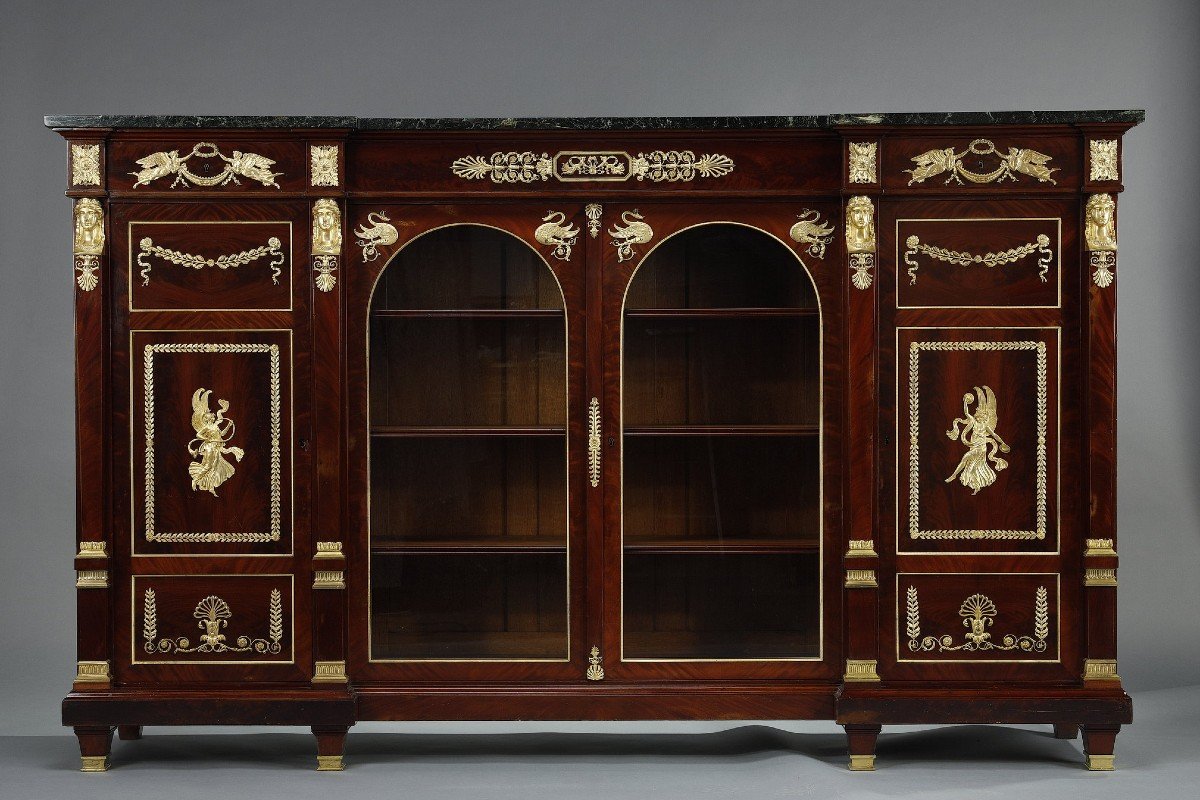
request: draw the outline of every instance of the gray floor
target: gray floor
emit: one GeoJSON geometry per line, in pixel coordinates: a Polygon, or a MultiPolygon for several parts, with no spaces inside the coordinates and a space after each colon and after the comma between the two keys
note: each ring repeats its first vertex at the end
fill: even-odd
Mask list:
{"type": "Polygon", "coordinates": [[[844,738],[832,723],[797,723],[776,727],[757,724],[566,724],[512,727],[489,723],[362,725],[351,732],[345,773],[312,772],[312,737],[298,732],[181,734],[170,729],[149,729],[141,742],[114,742],[113,769],[103,775],[80,774],[74,737],[0,737],[0,800],[30,800],[72,798],[220,798],[328,798],[332,792],[351,797],[416,799],[441,798],[592,800],[702,798],[807,798],[898,797],[918,792],[923,798],[1014,798],[1020,795],[1062,798],[1178,798],[1193,794],[1200,779],[1200,687],[1135,694],[1135,723],[1118,736],[1116,773],[1090,773],[1083,769],[1079,741],[1056,741],[1047,729],[980,726],[887,729],[880,740],[878,772],[850,774],[845,768],[844,738]]]}

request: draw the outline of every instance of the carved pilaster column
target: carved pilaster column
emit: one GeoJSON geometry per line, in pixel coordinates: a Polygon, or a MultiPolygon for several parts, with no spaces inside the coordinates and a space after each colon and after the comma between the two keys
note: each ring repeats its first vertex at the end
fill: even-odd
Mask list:
{"type": "MultiPolygon", "coordinates": [[[[875,519],[877,395],[877,357],[874,336],[877,323],[875,274],[877,249],[874,202],[865,194],[848,197],[844,214],[846,255],[849,272],[847,293],[849,374],[855,376],[848,396],[849,450],[852,500],[846,505],[848,541],[845,548],[847,629],[845,682],[877,682],[879,591],[875,570],[879,565],[875,519]],[[871,580],[851,580],[852,575],[871,575],[871,580]]],[[[877,146],[849,142],[848,180],[852,183],[877,183],[877,146]]]]}

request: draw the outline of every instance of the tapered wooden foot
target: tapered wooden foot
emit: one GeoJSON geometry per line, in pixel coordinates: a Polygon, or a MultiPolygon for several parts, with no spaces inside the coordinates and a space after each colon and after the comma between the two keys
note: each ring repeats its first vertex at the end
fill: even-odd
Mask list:
{"type": "Polygon", "coordinates": [[[108,761],[114,729],[110,726],[97,727],[85,726],[75,726],[73,730],[78,739],[81,755],[81,772],[105,772],[108,768],[108,761]]]}
{"type": "Polygon", "coordinates": [[[1054,723],[1054,735],[1056,739],[1073,740],[1079,735],[1079,725],[1072,723],[1054,723]]]}
{"type": "Polygon", "coordinates": [[[118,738],[122,741],[130,741],[141,740],[143,733],[142,726],[136,725],[120,725],[117,729],[118,738]]]}
{"type": "Polygon", "coordinates": [[[875,748],[878,735],[881,730],[881,725],[844,725],[847,736],[849,753],[849,770],[854,771],[874,771],[875,748]]]}
{"type": "Polygon", "coordinates": [[[1095,771],[1110,771],[1115,768],[1114,759],[1114,752],[1115,738],[1120,729],[1120,725],[1084,725],[1082,729],[1084,750],[1087,769],[1095,771]]]}
{"type": "Polygon", "coordinates": [[[344,764],[343,760],[345,740],[349,727],[312,727],[312,731],[317,740],[317,771],[340,771],[344,769],[344,764]]]}

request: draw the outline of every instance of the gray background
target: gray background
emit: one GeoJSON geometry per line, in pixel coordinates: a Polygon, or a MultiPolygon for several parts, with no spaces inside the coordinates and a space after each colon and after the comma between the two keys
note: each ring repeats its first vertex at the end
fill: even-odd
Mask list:
{"type": "Polygon", "coordinates": [[[1149,120],[1126,137],[1124,177],[1129,189],[1120,197],[1120,426],[1121,673],[1133,691],[1195,683],[1200,653],[1200,492],[1200,445],[1195,408],[1200,379],[1196,208],[1200,5],[1191,0],[1080,2],[765,2],[429,2],[18,2],[3,0],[0,21],[0,440],[0,734],[58,734],[58,702],[69,687],[74,665],[72,283],[65,143],[40,123],[47,113],[355,114],[365,116],[723,115],[942,110],[1146,108],[1149,120]]]}

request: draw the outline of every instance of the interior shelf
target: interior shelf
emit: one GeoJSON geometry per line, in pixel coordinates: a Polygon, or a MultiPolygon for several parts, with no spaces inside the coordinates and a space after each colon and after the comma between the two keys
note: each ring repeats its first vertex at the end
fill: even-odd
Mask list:
{"type": "Polygon", "coordinates": [[[772,307],[698,307],[696,308],[627,308],[625,312],[626,317],[663,319],[674,318],[742,318],[813,317],[818,315],[818,308],[772,307]]]}
{"type": "Polygon", "coordinates": [[[506,554],[544,554],[565,553],[566,545],[562,536],[548,537],[476,537],[452,539],[400,540],[378,537],[373,540],[371,551],[376,554],[436,554],[440,555],[501,553],[506,554]]]}
{"type": "Polygon", "coordinates": [[[637,537],[625,536],[624,549],[629,554],[718,554],[722,553],[739,554],[784,554],[815,553],[819,551],[819,542],[815,540],[776,537],[766,538],[686,538],[637,537]]]}
{"type": "Polygon", "coordinates": [[[663,425],[626,427],[623,432],[628,436],[815,436],[819,433],[819,426],[815,424],[786,424],[780,425],[758,424],[705,425],[703,424],[684,424],[680,425],[663,425]]]}
{"type": "Polygon", "coordinates": [[[565,426],[429,426],[371,426],[370,435],[375,438],[433,438],[456,437],[550,437],[563,436],[566,432],[565,426]]]}
{"type": "Polygon", "coordinates": [[[477,319],[560,319],[565,315],[561,308],[555,309],[494,309],[375,309],[371,311],[372,318],[435,318],[439,319],[452,318],[477,319]]]}

